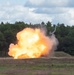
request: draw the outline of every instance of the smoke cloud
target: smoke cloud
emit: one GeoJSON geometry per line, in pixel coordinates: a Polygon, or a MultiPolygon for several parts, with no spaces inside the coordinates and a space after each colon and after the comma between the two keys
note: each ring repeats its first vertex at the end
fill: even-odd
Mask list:
{"type": "Polygon", "coordinates": [[[54,34],[51,34],[51,36],[47,36],[46,33],[46,28],[44,27],[40,27],[38,28],[26,28],[19,32],[18,32],[16,36],[18,41],[17,44],[15,44],[11,43],[9,47],[9,51],[8,54],[13,57],[15,58],[13,59],[31,58],[40,58],[42,56],[47,56],[52,54],[55,49],[56,49],[58,44],[58,40],[56,38],[54,34]]]}

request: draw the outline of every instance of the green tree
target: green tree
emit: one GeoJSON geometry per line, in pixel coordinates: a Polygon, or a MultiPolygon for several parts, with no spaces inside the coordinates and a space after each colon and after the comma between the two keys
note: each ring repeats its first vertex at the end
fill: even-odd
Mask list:
{"type": "Polygon", "coordinates": [[[46,25],[47,30],[47,34],[48,36],[50,31],[51,33],[52,26],[51,22],[48,21],[46,25]]]}
{"type": "Polygon", "coordinates": [[[16,38],[14,31],[10,30],[6,30],[4,33],[5,39],[6,37],[6,42],[8,42],[8,47],[9,45],[9,44],[15,42],[16,38]]]}
{"type": "Polygon", "coordinates": [[[6,55],[7,45],[7,43],[5,38],[2,32],[0,32],[0,56],[2,56],[6,55]]]}

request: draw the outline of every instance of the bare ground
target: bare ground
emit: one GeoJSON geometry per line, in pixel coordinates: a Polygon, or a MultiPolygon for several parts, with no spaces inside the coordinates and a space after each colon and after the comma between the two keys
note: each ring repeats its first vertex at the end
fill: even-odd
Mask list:
{"type": "Polygon", "coordinates": [[[72,57],[66,58],[68,57],[54,57],[52,58],[46,58],[32,59],[18,59],[14,60],[13,58],[0,58],[0,75],[74,75],[74,58],[72,57]]]}

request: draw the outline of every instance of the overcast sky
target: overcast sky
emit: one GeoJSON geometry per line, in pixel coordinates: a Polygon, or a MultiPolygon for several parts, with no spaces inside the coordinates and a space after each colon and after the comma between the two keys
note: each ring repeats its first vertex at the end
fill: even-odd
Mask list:
{"type": "Polygon", "coordinates": [[[0,0],[0,22],[7,22],[14,23],[16,21],[23,21],[27,23],[41,23],[43,21],[46,23],[48,21],[52,22],[53,24],[62,23],[66,24],[67,25],[74,25],[74,0],[0,0]]]}

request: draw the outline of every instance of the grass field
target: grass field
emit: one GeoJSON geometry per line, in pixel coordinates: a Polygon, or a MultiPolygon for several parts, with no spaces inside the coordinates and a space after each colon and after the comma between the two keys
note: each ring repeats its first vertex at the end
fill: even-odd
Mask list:
{"type": "Polygon", "coordinates": [[[72,58],[52,58],[48,59],[50,58],[46,58],[32,59],[23,59],[17,60],[19,59],[15,60],[10,58],[0,58],[0,75],[74,75],[74,58],[70,57],[72,58]]]}

